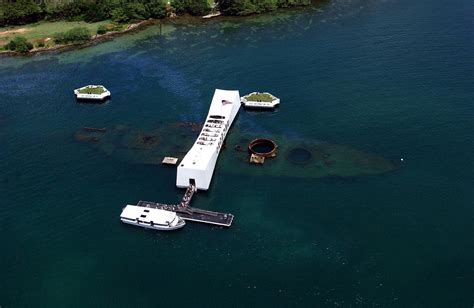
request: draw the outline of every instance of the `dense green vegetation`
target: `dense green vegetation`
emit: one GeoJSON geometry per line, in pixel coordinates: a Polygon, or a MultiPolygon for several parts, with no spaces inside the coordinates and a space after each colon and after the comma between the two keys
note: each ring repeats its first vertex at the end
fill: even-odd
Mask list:
{"type": "Polygon", "coordinates": [[[194,15],[200,15],[209,12],[211,7],[208,0],[178,0],[170,1],[171,5],[167,5],[168,0],[141,0],[137,1],[129,0],[54,0],[20,0],[14,1],[11,0],[0,3],[0,26],[25,24],[39,21],[44,19],[49,20],[65,20],[94,22],[107,19],[111,19],[117,22],[126,22],[136,20],[141,20],[151,18],[163,18],[169,13],[174,11],[179,14],[183,14],[188,13],[194,15]]]}
{"type": "Polygon", "coordinates": [[[22,53],[25,53],[32,49],[33,47],[32,43],[27,41],[27,39],[23,37],[19,36],[14,38],[9,42],[9,43],[4,46],[5,49],[22,53]]]}
{"type": "MultiPolygon", "coordinates": [[[[42,20],[61,20],[95,22],[110,19],[116,22],[126,22],[151,18],[162,18],[172,13],[180,14],[205,15],[211,11],[213,0],[97,0],[0,0],[0,26],[28,24],[42,20]]],[[[226,15],[247,15],[271,11],[281,7],[309,5],[312,0],[216,0],[218,8],[226,15]]]]}
{"type": "Polygon", "coordinates": [[[54,41],[58,44],[79,43],[88,41],[91,37],[91,35],[88,29],[84,27],[76,27],[74,28],[69,30],[65,32],[56,33],[54,36],[54,41]]]}
{"type": "Polygon", "coordinates": [[[271,102],[273,101],[273,97],[269,94],[265,93],[253,93],[253,94],[246,96],[247,101],[262,102],[271,102]]]}
{"type": "Polygon", "coordinates": [[[79,90],[78,92],[82,94],[101,94],[105,92],[106,92],[105,88],[101,86],[88,86],[84,88],[79,90]]]}
{"type": "Polygon", "coordinates": [[[228,15],[245,15],[256,14],[275,10],[278,8],[284,8],[289,7],[310,5],[312,0],[219,0],[219,7],[223,14],[228,15]]]}
{"type": "Polygon", "coordinates": [[[101,34],[100,35],[107,33],[105,32],[108,32],[108,28],[104,25],[100,25],[97,29],[97,34],[101,34]]]}

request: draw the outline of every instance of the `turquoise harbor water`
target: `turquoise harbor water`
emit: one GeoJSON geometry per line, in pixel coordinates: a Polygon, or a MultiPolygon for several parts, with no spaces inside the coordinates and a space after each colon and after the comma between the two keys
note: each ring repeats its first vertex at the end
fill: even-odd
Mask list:
{"type": "MultiPolygon", "coordinates": [[[[0,59],[0,307],[177,306],[219,306],[404,307],[471,307],[474,303],[474,180],[473,176],[474,122],[474,6],[471,0],[439,1],[359,1],[336,0],[308,12],[287,12],[246,19],[210,21],[201,25],[164,25],[161,36],[157,27],[87,49],[57,55],[0,59]],[[141,200],[176,202],[183,192],[174,188],[175,169],[140,163],[130,155],[120,155],[116,148],[99,148],[75,140],[74,133],[83,126],[108,127],[123,125],[145,132],[175,121],[202,122],[215,88],[239,89],[243,93],[266,89],[282,98],[282,107],[275,113],[240,113],[234,128],[259,135],[280,134],[289,139],[305,138],[353,147],[396,161],[405,158],[401,170],[372,176],[311,178],[267,177],[225,173],[219,164],[209,193],[198,193],[194,206],[236,214],[234,225],[228,230],[190,223],[180,232],[160,233],[122,225],[117,218],[123,205],[141,200]],[[77,105],[72,95],[73,88],[92,83],[104,83],[113,93],[112,101],[103,105],[77,105]]],[[[232,149],[222,152],[223,156],[233,155],[232,149]]]]}

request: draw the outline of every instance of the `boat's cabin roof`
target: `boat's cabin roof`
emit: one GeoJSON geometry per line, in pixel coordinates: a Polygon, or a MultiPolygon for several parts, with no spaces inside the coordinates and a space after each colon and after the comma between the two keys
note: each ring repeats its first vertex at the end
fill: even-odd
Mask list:
{"type": "Polygon", "coordinates": [[[168,211],[160,209],[143,207],[139,206],[131,205],[127,205],[123,210],[120,216],[122,219],[135,220],[136,222],[137,218],[140,222],[144,222],[148,223],[152,222],[155,224],[161,224],[166,225],[174,221],[177,217],[175,212],[168,211]]]}

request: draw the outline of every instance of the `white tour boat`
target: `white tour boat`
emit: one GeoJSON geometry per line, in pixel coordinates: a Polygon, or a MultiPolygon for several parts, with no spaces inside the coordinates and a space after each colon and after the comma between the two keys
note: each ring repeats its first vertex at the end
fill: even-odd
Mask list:
{"type": "Polygon", "coordinates": [[[174,212],[155,208],[151,208],[140,206],[131,205],[127,205],[123,210],[120,216],[122,222],[129,224],[151,229],[167,231],[170,230],[175,230],[181,228],[185,226],[185,221],[181,218],[174,212]]]}

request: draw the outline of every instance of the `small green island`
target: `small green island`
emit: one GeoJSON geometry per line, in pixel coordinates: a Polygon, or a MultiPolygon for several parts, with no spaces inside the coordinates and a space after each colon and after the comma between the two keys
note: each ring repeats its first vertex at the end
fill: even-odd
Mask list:
{"type": "Polygon", "coordinates": [[[104,86],[100,85],[88,85],[74,90],[75,97],[79,100],[92,101],[103,102],[109,98],[111,97],[111,95],[110,91],[105,88],[104,86]]]}
{"type": "Polygon", "coordinates": [[[246,108],[264,109],[268,109],[272,110],[280,105],[280,99],[270,93],[266,92],[252,92],[242,97],[241,100],[242,105],[246,108]]]}
{"type": "Polygon", "coordinates": [[[245,97],[248,101],[265,102],[272,102],[275,98],[271,95],[268,93],[253,93],[245,97]]]}
{"type": "Polygon", "coordinates": [[[101,94],[107,92],[107,90],[102,86],[95,86],[89,85],[91,86],[87,86],[80,89],[78,89],[78,93],[83,94],[101,94]]]}

